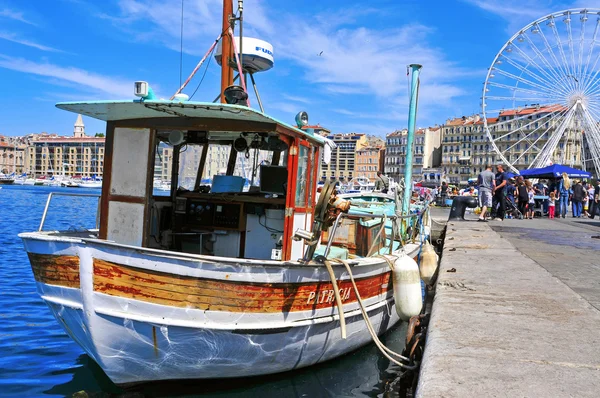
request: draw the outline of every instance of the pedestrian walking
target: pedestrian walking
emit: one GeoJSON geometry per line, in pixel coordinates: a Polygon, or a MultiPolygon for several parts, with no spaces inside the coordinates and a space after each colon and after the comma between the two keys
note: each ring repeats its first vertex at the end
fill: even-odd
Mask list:
{"type": "Polygon", "coordinates": [[[519,176],[517,182],[517,201],[519,208],[519,210],[523,216],[523,219],[527,218],[528,207],[529,199],[526,185],[524,181],[523,177],[519,176]]]}
{"type": "Polygon", "coordinates": [[[572,194],[571,186],[571,182],[567,174],[563,171],[561,182],[560,180],[558,189],[559,195],[559,216],[562,216],[562,218],[566,218],[567,209],[569,202],[570,195],[572,194]]]}
{"type": "Polygon", "coordinates": [[[492,204],[492,194],[496,186],[495,183],[495,176],[492,170],[492,165],[486,165],[484,171],[479,174],[478,179],[478,191],[480,206],[482,210],[478,221],[487,221],[485,218],[486,212],[488,208],[491,208],[492,204]]]}
{"type": "Polygon", "coordinates": [[[555,217],[555,205],[556,195],[554,191],[553,191],[549,193],[548,210],[548,215],[549,219],[554,219],[555,217]]]}
{"type": "Polygon", "coordinates": [[[496,211],[496,221],[503,221],[505,216],[505,191],[508,178],[504,170],[503,165],[500,164],[496,166],[497,172],[495,176],[495,182],[496,186],[493,191],[496,202],[498,207],[496,211]]]}
{"type": "Polygon", "coordinates": [[[589,206],[589,214],[590,212],[589,218],[594,219],[595,215],[600,215],[600,206],[598,202],[598,196],[600,192],[599,189],[598,182],[597,185],[590,188],[588,192],[589,194],[590,199],[589,206]]]}
{"type": "Polygon", "coordinates": [[[590,191],[591,184],[585,183],[583,183],[584,191],[585,192],[583,202],[583,213],[582,217],[589,217],[590,215],[589,211],[591,203],[589,189],[590,191]]]}
{"type": "Polygon", "coordinates": [[[529,219],[533,219],[534,217],[535,201],[535,190],[530,180],[526,180],[527,191],[528,197],[528,217],[529,219]]]}
{"type": "Polygon", "coordinates": [[[572,216],[575,218],[579,218],[582,216],[583,202],[585,196],[586,198],[587,193],[579,180],[575,180],[575,183],[572,189],[571,201],[572,203],[572,216]]]}

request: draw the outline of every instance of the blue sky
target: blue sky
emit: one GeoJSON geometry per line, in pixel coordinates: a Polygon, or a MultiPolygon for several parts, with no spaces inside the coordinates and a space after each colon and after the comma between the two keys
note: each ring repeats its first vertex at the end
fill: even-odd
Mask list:
{"type": "MultiPolygon", "coordinates": [[[[531,21],[550,12],[575,7],[600,7],[600,1],[497,0],[439,0],[323,1],[245,0],[244,34],[271,42],[274,47],[275,66],[272,70],[255,75],[267,114],[291,123],[299,110],[308,111],[311,125],[318,123],[336,132],[358,132],[381,135],[406,127],[408,110],[406,65],[413,63],[423,64],[417,125],[421,127],[443,123],[446,119],[479,112],[479,100],[486,71],[499,49],[513,33],[531,21]]],[[[181,0],[0,0],[0,135],[20,135],[45,131],[71,135],[76,115],[54,108],[56,102],[65,101],[133,98],[133,81],[147,80],[160,97],[170,97],[179,86],[181,0]]],[[[183,72],[184,80],[221,30],[221,0],[184,0],[183,72]]],[[[194,100],[212,101],[218,95],[220,71],[213,59],[194,100]]],[[[85,117],[86,133],[104,132],[105,123],[85,117]]],[[[198,84],[202,70],[183,93],[191,94],[198,84]]]]}

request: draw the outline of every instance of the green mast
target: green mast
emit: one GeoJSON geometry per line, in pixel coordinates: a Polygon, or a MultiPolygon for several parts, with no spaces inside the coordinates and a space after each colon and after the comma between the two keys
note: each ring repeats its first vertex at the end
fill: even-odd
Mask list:
{"type": "Polygon", "coordinates": [[[410,204],[410,200],[412,193],[412,169],[414,145],[414,140],[416,120],[418,94],[419,82],[419,73],[422,66],[418,64],[411,64],[412,73],[410,99],[408,125],[407,144],[406,148],[407,152],[405,164],[405,171],[404,175],[405,187],[403,194],[402,212],[403,216],[409,214],[410,204]]]}

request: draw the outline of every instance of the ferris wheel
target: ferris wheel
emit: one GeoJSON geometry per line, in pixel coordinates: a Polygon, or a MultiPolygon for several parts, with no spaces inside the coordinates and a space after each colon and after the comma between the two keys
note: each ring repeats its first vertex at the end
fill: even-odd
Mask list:
{"type": "Polygon", "coordinates": [[[481,105],[486,135],[492,147],[503,162],[514,171],[525,168],[544,167],[554,163],[586,168],[599,176],[600,168],[600,9],[573,9],[547,15],[527,25],[512,36],[500,49],[489,68],[484,85],[481,105]]]}

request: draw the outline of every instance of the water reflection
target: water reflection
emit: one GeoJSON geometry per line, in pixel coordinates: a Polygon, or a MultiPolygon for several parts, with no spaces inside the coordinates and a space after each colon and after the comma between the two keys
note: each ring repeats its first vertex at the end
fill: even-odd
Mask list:
{"type": "MultiPolygon", "coordinates": [[[[67,396],[80,393],[74,396],[105,397],[141,397],[145,396],[160,397],[191,397],[195,396],[210,397],[259,397],[263,398],[278,397],[358,397],[373,396],[400,397],[400,368],[390,362],[380,354],[376,347],[372,344],[355,352],[322,364],[284,373],[260,377],[206,380],[184,380],[142,384],[125,389],[115,386],[94,361],[86,355],[82,355],[77,358],[77,366],[51,374],[72,373],[72,380],[63,384],[56,385],[44,393],[67,396]]],[[[400,353],[404,347],[406,324],[399,324],[381,338],[382,342],[391,349],[400,353]]]]}

